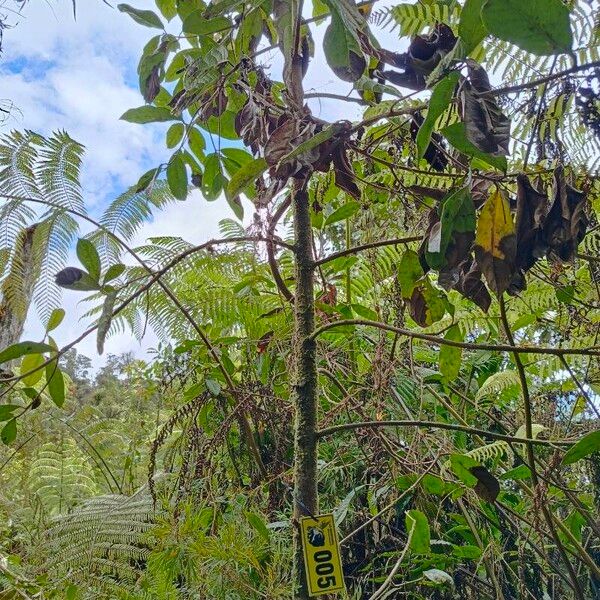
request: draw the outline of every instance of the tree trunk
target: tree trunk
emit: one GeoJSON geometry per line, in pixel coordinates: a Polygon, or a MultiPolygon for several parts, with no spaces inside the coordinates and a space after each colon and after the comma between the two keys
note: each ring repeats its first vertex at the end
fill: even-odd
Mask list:
{"type": "Polygon", "coordinates": [[[36,230],[38,226],[37,224],[23,230],[18,237],[12,260],[10,272],[0,290],[0,350],[18,342],[22,334],[29,307],[31,303],[35,283],[39,274],[40,263],[39,258],[34,251],[34,242],[36,230]]]}
{"type": "MultiPolygon", "coordinates": [[[[317,380],[316,341],[310,337],[314,329],[314,263],[308,194],[304,185],[298,183],[293,191],[294,224],[296,253],[296,285],[294,310],[295,324],[294,353],[294,375],[293,398],[295,406],[295,438],[294,454],[295,458],[294,523],[301,516],[316,515],[318,511],[317,476],[317,380]]],[[[303,555],[299,537],[299,528],[294,529],[294,562],[296,593],[296,598],[308,598],[304,574],[303,555]]]]}

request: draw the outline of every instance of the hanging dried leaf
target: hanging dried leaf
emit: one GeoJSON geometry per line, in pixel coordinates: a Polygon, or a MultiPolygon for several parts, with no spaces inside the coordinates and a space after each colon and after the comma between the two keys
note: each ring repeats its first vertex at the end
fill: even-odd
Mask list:
{"type": "Polygon", "coordinates": [[[480,95],[491,90],[491,86],[485,69],[474,61],[468,60],[469,81],[464,82],[461,91],[461,101],[462,119],[465,123],[467,139],[479,150],[493,156],[505,156],[509,153],[510,131],[510,120],[503,114],[493,95],[480,95]]]}
{"type": "Polygon", "coordinates": [[[459,273],[459,279],[454,289],[456,289],[460,294],[474,302],[478,306],[486,313],[491,305],[491,297],[487,289],[482,280],[482,274],[481,270],[476,262],[470,258],[462,264],[459,273]]]}
{"type": "Polygon", "coordinates": [[[498,189],[490,197],[482,209],[477,225],[475,244],[475,256],[478,264],[482,271],[491,290],[499,296],[508,289],[515,273],[516,251],[516,235],[508,201],[498,189]]]}
{"type": "Polygon", "coordinates": [[[546,219],[543,229],[543,236],[548,248],[547,253],[549,259],[555,261],[568,262],[574,259],[579,244],[585,236],[588,223],[588,218],[585,212],[585,194],[573,188],[566,183],[563,169],[559,166],[554,174],[553,202],[546,219]]]}
{"type": "Polygon", "coordinates": [[[542,229],[547,208],[547,196],[535,189],[526,176],[522,174],[517,177],[517,203],[516,226],[517,247],[516,260],[516,272],[508,292],[513,295],[526,288],[526,284],[524,274],[533,267],[536,261],[544,254],[546,249],[542,234],[542,229]]]}
{"type": "Polygon", "coordinates": [[[438,321],[445,315],[445,297],[442,291],[434,287],[426,276],[422,281],[417,284],[412,293],[409,306],[411,316],[416,323],[422,327],[429,326],[438,321]]]}

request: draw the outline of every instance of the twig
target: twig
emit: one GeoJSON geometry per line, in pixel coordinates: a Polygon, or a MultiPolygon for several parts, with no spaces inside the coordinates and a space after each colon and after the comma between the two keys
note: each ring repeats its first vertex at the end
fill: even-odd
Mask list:
{"type": "Polygon", "coordinates": [[[420,427],[434,429],[443,429],[462,432],[487,438],[515,443],[532,444],[536,445],[553,447],[560,446],[569,447],[578,440],[545,440],[517,437],[483,430],[462,425],[432,421],[420,420],[391,420],[385,421],[381,421],[372,421],[356,422],[341,424],[322,429],[317,432],[319,439],[341,432],[364,428],[411,427],[420,427]]]}
{"type": "Polygon", "coordinates": [[[400,334],[410,338],[424,340],[440,345],[444,345],[473,350],[481,350],[503,352],[512,352],[528,354],[573,355],[600,356],[600,349],[594,348],[559,348],[524,346],[514,346],[503,344],[488,344],[461,342],[451,340],[428,334],[413,331],[393,326],[382,322],[359,319],[347,319],[324,324],[313,332],[312,337],[316,338],[326,331],[338,327],[353,325],[371,327],[400,334]]]}

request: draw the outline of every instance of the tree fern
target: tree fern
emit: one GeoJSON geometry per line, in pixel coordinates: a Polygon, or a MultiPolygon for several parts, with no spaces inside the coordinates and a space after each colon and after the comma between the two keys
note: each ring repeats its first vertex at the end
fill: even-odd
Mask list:
{"type": "Polygon", "coordinates": [[[97,488],[93,470],[85,455],[73,440],[67,437],[62,437],[58,443],[48,443],[40,447],[29,471],[29,486],[31,490],[41,501],[48,514],[57,514],[70,509],[78,502],[94,494],[97,488]]]}

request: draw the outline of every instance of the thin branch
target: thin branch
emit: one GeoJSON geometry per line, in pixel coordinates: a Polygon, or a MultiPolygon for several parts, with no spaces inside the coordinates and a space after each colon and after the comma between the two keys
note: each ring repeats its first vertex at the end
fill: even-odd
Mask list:
{"type": "Polygon", "coordinates": [[[428,341],[438,345],[446,345],[471,350],[481,350],[503,352],[514,352],[528,354],[573,355],[600,356],[600,349],[592,348],[558,348],[523,346],[514,346],[503,344],[488,344],[460,342],[443,338],[430,334],[421,333],[393,326],[382,322],[359,319],[347,319],[324,324],[313,332],[312,337],[316,338],[326,331],[338,327],[353,325],[371,327],[399,334],[411,338],[428,341]]]}
{"type": "Polygon", "coordinates": [[[497,95],[502,95],[509,94],[527,89],[530,89],[538,86],[566,76],[573,73],[595,68],[600,67],[600,61],[594,61],[592,62],[574,66],[568,69],[539,78],[538,79],[514,85],[502,87],[479,93],[478,96],[497,95]]]}
{"type": "Polygon", "coordinates": [[[422,240],[422,236],[410,236],[410,237],[391,239],[377,241],[368,243],[350,248],[337,252],[315,261],[315,266],[319,266],[336,259],[345,256],[355,254],[367,249],[400,244],[405,244],[422,240]]]}
{"type": "Polygon", "coordinates": [[[529,443],[542,446],[557,447],[570,447],[577,440],[550,440],[530,439],[511,436],[494,432],[490,432],[462,425],[422,420],[390,420],[388,421],[369,421],[348,423],[337,425],[322,429],[317,432],[319,439],[344,431],[366,428],[411,427],[420,427],[434,429],[441,429],[464,432],[472,435],[476,435],[486,438],[505,441],[513,443],[521,443],[525,444],[529,443]]]}

